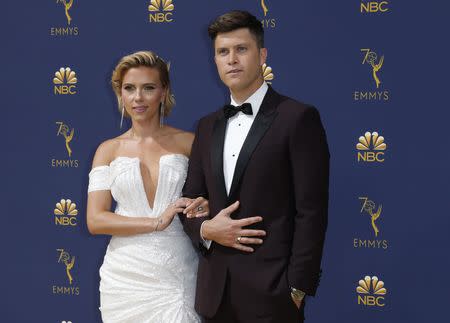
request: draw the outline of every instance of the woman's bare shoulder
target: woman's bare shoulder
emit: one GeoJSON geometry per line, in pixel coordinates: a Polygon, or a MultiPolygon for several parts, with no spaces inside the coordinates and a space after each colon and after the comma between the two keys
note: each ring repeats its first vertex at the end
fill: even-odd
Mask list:
{"type": "Polygon", "coordinates": [[[178,148],[179,149],[187,156],[189,156],[194,138],[194,134],[192,132],[188,132],[180,129],[174,128],[171,127],[168,131],[172,139],[178,148]]]}

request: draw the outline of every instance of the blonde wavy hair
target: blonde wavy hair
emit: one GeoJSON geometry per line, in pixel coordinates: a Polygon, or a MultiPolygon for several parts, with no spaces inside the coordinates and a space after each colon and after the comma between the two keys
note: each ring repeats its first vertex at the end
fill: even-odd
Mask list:
{"type": "MultiPolygon", "coordinates": [[[[113,72],[111,80],[112,86],[113,89],[118,101],[119,112],[122,112],[122,104],[121,91],[124,75],[129,69],[144,66],[154,68],[158,70],[161,83],[165,89],[166,93],[163,103],[164,105],[164,117],[169,115],[175,103],[175,99],[171,90],[169,74],[169,65],[164,62],[158,55],[151,51],[139,51],[122,57],[113,72]]],[[[128,117],[130,116],[125,111],[124,115],[128,117]]]]}

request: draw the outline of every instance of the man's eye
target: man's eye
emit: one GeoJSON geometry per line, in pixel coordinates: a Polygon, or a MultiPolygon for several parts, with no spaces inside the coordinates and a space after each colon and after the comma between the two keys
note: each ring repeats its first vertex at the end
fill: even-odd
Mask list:
{"type": "Polygon", "coordinates": [[[219,51],[218,49],[218,54],[223,55],[224,55],[228,52],[227,51],[226,49],[220,49],[219,51]]]}
{"type": "Polygon", "coordinates": [[[247,51],[245,50],[248,48],[245,47],[238,47],[238,51],[241,52],[247,51]]]}

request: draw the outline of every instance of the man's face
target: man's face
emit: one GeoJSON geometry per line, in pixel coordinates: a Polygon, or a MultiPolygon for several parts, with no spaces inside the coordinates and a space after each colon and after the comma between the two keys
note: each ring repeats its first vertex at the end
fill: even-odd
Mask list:
{"type": "Polygon", "coordinates": [[[219,33],[215,40],[215,60],[220,78],[227,87],[233,92],[241,92],[252,88],[257,84],[261,83],[262,79],[262,65],[266,62],[267,51],[265,48],[259,49],[257,45],[255,37],[251,34],[248,28],[243,28],[224,33],[219,33]]]}

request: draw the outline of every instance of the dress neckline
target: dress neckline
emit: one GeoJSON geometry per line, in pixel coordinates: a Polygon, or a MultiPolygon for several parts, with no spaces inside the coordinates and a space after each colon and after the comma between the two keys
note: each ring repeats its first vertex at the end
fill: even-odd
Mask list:
{"type": "Polygon", "coordinates": [[[183,154],[179,153],[172,153],[166,154],[161,155],[158,161],[158,179],[152,206],[150,204],[145,188],[141,170],[140,167],[141,160],[139,157],[119,156],[115,158],[107,165],[98,166],[93,168],[94,169],[98,167],[110,167],[121,159],[125,159],[137,161],[136,166],[137,164],[140,183],[141,191],[145,199],[146,205],[151,212],[149,213],[153,213],[153,209],[157,201],[158,193],[160,188],[161,182],[160,184],[161,176],[161,160],[170,157],[183,157],[187,161],[189,158],[183,154]]]}

